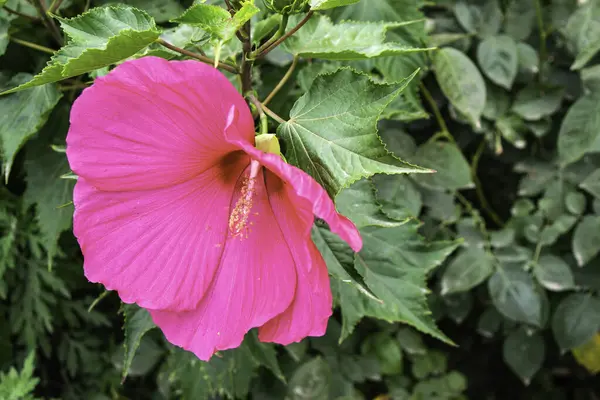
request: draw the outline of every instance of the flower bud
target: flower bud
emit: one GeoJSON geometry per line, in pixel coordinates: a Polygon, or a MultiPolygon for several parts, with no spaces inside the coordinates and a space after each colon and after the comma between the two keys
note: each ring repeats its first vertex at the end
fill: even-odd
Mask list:
{"type": "Polygon", "coordinates": [[[308,0],[263,0],[267,8],[272,11],[283,15],[296,14],[305,11],[308,5],[308,0]]]}

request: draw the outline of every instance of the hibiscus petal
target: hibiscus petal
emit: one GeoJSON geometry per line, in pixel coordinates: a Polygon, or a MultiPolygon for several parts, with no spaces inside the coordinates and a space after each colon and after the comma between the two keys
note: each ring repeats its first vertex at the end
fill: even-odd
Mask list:
{"type": "Polygon", "coordinates": [[[357,252],[362,248],[362,239],[358,230],[354,224],[347,218],[338,213],[332,200],[324,189],[309,175],[303,171],[283,161],[280,156],[273,154],[263,152],[229,134],[229,129],[226,130],[227,140],[240,148],[286,182],[292,186],[300,202],[309,202],[314,214],[328,223],[331,231],[337,234],[350,245],[353,250],[357,252]]]}
{"type": "Polygon", "coordinates": [[[248,108],[242,97],[224,75],[211,66],[195,61],[169,61],[156,57],[146,57],[121,64],[104,77],[98,78],[90,88],[85,89],[75,102],[71,112],[71,124],[67,138],[67,155],[73,171],[100,190],[141,190],[165,187],[188,180],[215,164],[219,158],[235,148],[224,140],[224,131],[230,110],[235,109],[237,114],[236,123],[228,129],[239,140],[254,143],[254,123],[248,108]]]}
{"type": "Polygon", "coordinates": [[[221,264],[208,291],[195,310],[183,312],[172,312],[165,310],[149,310],[155,323],[160,327],[170,342],[193,352],[202,360],[207,360],[217,351],[236,347],[240,345],[245,334],[254,327],[260,326],[288,308],[294,296],[296,283],[296,266],[277,222],[274,216],[266,194],[262,173],[257,178],[251,213],[249,218],[247,235],[235,237],[230,236],[226,242],[221,264]]]}
{"type": "Polygon", "coordinates": [[[249,163],[248,157],[242,151],[224,158],[218,166],[210,169],[186,182],[166,188],[141,191],[119,192],[107,192],[96,189],[85,178],[79,178],[74,191],[75,212],[74,217],[74,231],[84,255],[84,268],[86,276],[90,281],[103,283],[108,290],[117,290],[122,300],[127,303],[135,302],[145,308],[169,308],[173,310],[189,310],[195,308],[210,284],[221,257],[228,228],[229,208],[237,180],[249,163]]]}
{"type": "Polygon", "coordinates": [[[305,203],[302,207],[294,188],[282,182],[280,178],[271,173],[267,173],[267,188],[274,213],[288,245],[296,261],[297,282],[294,300],[288,309],[268,322],[259,329],[259,340],[266,342],[274,342],[286,345],[293,342],[297,342],[308,336],[322,336],[325,332],[328,320],[332,313],[332,299],[327,268],[323,258],[311,239],[310,233],[313,222],[312,208],[305,203]]]}

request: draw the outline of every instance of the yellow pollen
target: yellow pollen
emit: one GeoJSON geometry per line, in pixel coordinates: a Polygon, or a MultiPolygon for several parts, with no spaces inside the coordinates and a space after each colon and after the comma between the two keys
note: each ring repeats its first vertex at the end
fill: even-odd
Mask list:
{"type": "Polygon", "coordinates": [[[256,191],[255,188],[256,179],[260,166],[256,160],[251,162],[250,172],[249,176],[243,179],[240,195],[230,215],[229,222],[229,228],[230,232],[233,237],[247,237],[249,226],[253,223],[248,221],[250,216],[253,204],[253,199],[256,191]]]}

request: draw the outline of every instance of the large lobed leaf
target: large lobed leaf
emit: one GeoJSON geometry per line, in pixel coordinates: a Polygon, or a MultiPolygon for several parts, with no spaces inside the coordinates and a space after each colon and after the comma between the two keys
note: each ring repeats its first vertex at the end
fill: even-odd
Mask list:
{"type": "Polygon", "coordinates": [[[330,74],[318,76],[307,93],[296,102],[290,113],[290,119],[279,126],[278,133],[287,146],[286,157],[288,161],[308,172],[334,197],[343,188],[363,177],[367,177],[378,173],[395,174],[430,171],[394,158],[387,150],[377,134],[376,125],[380,115],[386,107],[406,86],[415,74],[399,84],[376,84],[366,76],[345,68],[330,74]]]}
{"type": "Polygon", "coordinates": [[[75,76],[107,66],[128,58],[153,42],[159,37],[160,32],[157,28],[153,19],[145,12],[132,7],[124,6],[113,6],[107,7],[95,8],[79,16],[69,19],[60,19],[61,27],[69,38],[69,43],[55,53],[45,68],[30,81],[3,93],[10,93],[75,76]]]}
{"type": "Polygon", "coordinates": [[[342,22],[335,24],[326,16],[320,16],[312,19],[295,34],[283,43],[283,49],[297,56],[335,60],[353,60],[398,55],[409,53],[426,51],[431,49],[420,48],[400,43],[386,42],[386,35],[388,30],[410,24],[415,21],[389,23],[379,22],[342,22]]]}

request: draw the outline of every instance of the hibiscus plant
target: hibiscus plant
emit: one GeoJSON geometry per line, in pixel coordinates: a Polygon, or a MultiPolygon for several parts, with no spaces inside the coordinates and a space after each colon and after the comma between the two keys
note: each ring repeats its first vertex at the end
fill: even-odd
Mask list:
{"type": "Polygon", "coordinates": [[[0,372],[0,399],[390,399],[543,398],[595,399],[600,388],[592,375],[600,371],[600,177],[600,0],[217,0],[0,0],[0,372]]]}

